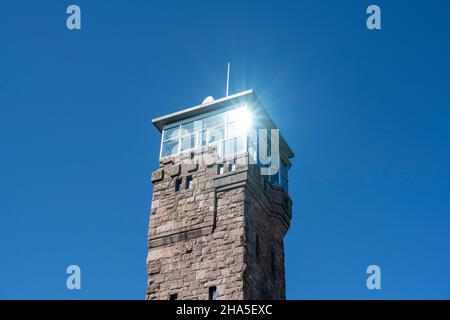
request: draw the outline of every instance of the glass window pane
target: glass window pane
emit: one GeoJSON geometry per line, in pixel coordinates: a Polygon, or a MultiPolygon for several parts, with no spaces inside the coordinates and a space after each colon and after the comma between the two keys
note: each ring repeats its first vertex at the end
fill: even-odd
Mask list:
{"type": "Polygon", "coordinates": [[[181,129],[181,136],[183,136],[190,135],[194,133],[194,122],[189,122],[191,123],[182,124],[181,129]]]}
{"type": "Polygon", "coordinates": [[[225,152],[226,156],[230,156],[235,154],[236,145],[235,140],[236,139],[231,139],[226,141],[226,148],[225,152]]]}
{"type": "Polygon", "coordinates": [[[199,132],[202,128],[202,121],[200,120],[198,121],[191,122],[184,124],[182,124],[181,131],[181,136],[190,135],[196,133],[194,132],[199,132]]]}
{"type": "Polygon", "coordinates": [[[226,113],[220,113],[222,114],[215,115],[208,117],[204,118],[203,121],[204,126],[210,128],[208,127],[213,127],[223,125],[225,124],[225,119],[226,113]]]}
{"type": "Polygon", "coordinates": [[[181,150],[179,151],[183,151],[194,148],[195,146],[195,141],[196,135],[194,134],[192,135],[183,137],[181,140],[181,150]]]}
{"type": "Polygon", "coordinates": [[[205,146],[207,143],[207,135],[206,130],[204,130],[199,133],[199,140],[198,145],[201,146],[205,146]]]}
{"type": "Polygon", "coordinates": [[[179,138],[180,130],[179,126],[177,126],[172,128],[166,129],[164,129],[163,134],[163,141],[178,139],[179,138]]]}
{"type": "Polygon", "coordinates": [[[171,140],[163,142],[162,148],[161,157],[164,157],[176,154],[177,152],[178,154],[178,149],[179,141],[177,140],[171,140]]]}
{"type": "Polygon", "coordinates": [[[197,132],[201,131],[203,128],[203,120],[197,120],[195,121],[194,122],[194,131],[197,132]]]}
{"type": "Polygon", "coordinates": [[[222,127],[212,128],[213,129],[208,129],[208,144],[213,144],[211,143],[217,142],[224,139],[225,137],[225,130],[223,126],[222,127]]]}
{"type": "Polygon", "coordinates": [[[228,114],[228,122],[238,121],[242,117],[242,113],[245,112],[246,112],[246,106],[243,106],[229,111],[228,114]]]}
{"type": "Polygon", "coordinates": [[[246,151],[246,139],[245,135],[240,137],[234,138],[227,140],[226,145],[226,154],[227,156],[236,155],[242,153],[246,151]]]}
{"type": "Polygon", "coordinates": [[[236,121],[228,124],[227,138],[232,138],[237,136],[241,136],[245,134],[246,134],[246,128],[244,124],[240,121],[236,121]]]}
{"type": "Polygon", "coordinates": [[[239,154],[247,151],[247,141],[246,136],[242,136],[237,138],[236,145],[236,154],[239,154]]]}

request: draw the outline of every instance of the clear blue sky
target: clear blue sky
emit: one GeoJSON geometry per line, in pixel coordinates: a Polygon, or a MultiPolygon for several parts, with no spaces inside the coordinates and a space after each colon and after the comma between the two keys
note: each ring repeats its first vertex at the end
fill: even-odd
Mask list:
{"type": "Polygon", "coordinates": [[[450,1],[375,1],[382,9],[382,31],[369,31],[365,26],[367,1],[177,1],[165,2],[137,1],[0,1],[0,298],[71,298],[144,299],[146,284],[146,242],[152,186],[148,176],[158,166],[159,134],[149,121],[155,117],[200,103],[207,96],[224,96],[227,60],[232,62],[231,93],[254,88],[296,154],[290,174],[290,192],[294,203],[292,226],[285,240],[288,299],[323,298],[450,298],[450,89],[450,1]],[[82,271],[82,291],[75,292],[65,289],[67,265],[78,264],[82,271]],[[82,9],[82,31],[66,30],[66,7],[74,2],[82,9]],[[366,289],[366,266],[376,264],[382,268],[382,290],[376,292],[366,289]]]}

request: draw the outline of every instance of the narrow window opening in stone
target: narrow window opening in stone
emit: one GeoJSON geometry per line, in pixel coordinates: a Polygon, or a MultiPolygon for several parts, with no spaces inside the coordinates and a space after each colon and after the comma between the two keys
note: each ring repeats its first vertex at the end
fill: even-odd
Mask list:
{"type": "Polygon", "coordinates": [[[191,189],[192,187],[192,183],[193,179],[192,175],[188,176],[186,178],[186,189],[191,189]]]}
{"type": "Polygon", "coordinates": [[[182,187],[182,178],[178,178],[177,180],[176,178],[175,187],[175,191],[177,192],[181,191],[182,187]]]}
{"type": "Polygon", "coordinates": [[[209,288],[209,300],[217,300],[217,290],[216,286],[214,286],[209,288]]]}
{"type": "Polygon", "coordinates": [[[255,246],[256,258],[259,259],[260,253],[259,237],[260,236],[256,235],[255,246]]]}
{"type": "Polygon", "coordinates": [[[169,300],[177,300],[177,294],[175,293],[176,294],[171,294],[169,298],[169,300]]]}
{"type": "Polygon", "coordinates": [[[230,164],[229,167],[229,171],[232,172],[236,171],[236,164],[230,164]]]}
{"type": "Polygon", "coordinates": [[[222,164],[218,164],[217,169],[217,174],[221,175],[222,174],[224,173],[224,165],[222,164]]]}

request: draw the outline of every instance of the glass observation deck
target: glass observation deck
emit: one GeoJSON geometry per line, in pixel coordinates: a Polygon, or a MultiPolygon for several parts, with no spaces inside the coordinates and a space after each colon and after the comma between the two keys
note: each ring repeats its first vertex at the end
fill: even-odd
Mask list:
{"type": "MultiPolygon", "coordinates": [[[[259,141],[250,139],[251,132],[255,129],[276,129],[275,125],[251,90],[245,92],[210,102],[206,104],[191,108],[153,120],[154,125],[162,132],[160,154],[160,159],[177,155],[207,146],[215,146],[219,156],[228,159],[248,151],[256,160],[260,147],[259,141]]],[[[271,138],[270,130],[268,130],[267,139],[265,144],[268,150],[264,153],[272,158],[271,146],[277,146],[281,150],[277,153],[279,166],[274,170],[270,169],[265,178],[273,185],[281,186],[287,193],[288,189],[288,170],[290,166],[289,158],[293,157],[293,153],[281,136],[278,143],[274,143],[271,138]]],[[[257,161],[258,165],[265,166],[257,161]]]]}
{"type": "Polygon", "coordinates": [[[224,112],[218,111],[207,113],[193,118],[189,118],[174,124],[167,125],[163,128],[160,158],[171,156],[205,146],[217,146],[218,155],[226,157],[236,155],[247,151],[247,131],[251,124],[251,119],[249,111],[246,105],[242,105],[224,112]]]}

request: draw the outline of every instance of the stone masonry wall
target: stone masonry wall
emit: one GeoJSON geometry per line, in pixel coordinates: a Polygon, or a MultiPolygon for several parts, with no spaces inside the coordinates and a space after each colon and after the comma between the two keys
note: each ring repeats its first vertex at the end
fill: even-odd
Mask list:
{"type": "Polygon", "coordinates": [[[177,299],[208,299],[209,287],[216,286],[218,299],[285,299],[283,238],[289,226],[290,214],[290,200],[282,190],[267,186],[257,170],[246,164],[246,153],[238,160],[233,172],[228,164],[223,162],[224,172],[219,175],[217,163],[202,162],[195,164],[201,156],[214,154],[215,149],[208,149],[174,158],[169,158],[162,161],[159,169],[152,173],[152,180],[154,187],[149,228],[149,252],[147,260],[148,281],[146,299],[169,299],[171,295],[177,295],[177,299]],[[182,182],[180,191],[174,190],[179,178],[182,182]],[[192,179],[191,188],[187,189],[186,183],[189,175],[192,179]],[[256,245],[256,234],[260,244],[256,245]],[[191,164],[181,164],[190,160],[191,164]],[[255,247],[259,246],[258,254],[255,247]]]}

